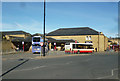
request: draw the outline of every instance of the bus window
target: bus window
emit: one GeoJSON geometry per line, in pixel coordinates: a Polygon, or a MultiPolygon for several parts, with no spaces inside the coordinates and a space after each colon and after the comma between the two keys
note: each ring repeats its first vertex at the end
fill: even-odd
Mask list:
{"type": "Polygon", "coordinates": [[[87,45],[77,44],[73,44],[73,49],[92,49],[94,47],[87,45]]]}
{"type": "Polygon", "coordinates": [[[94,47],[90,46],[87,46],[87,49],[92,49],[94,47]]]}
{"type": "Polygon", "coordinates": [[[73,49],[82,49],[84,47],[79,44],[73,44],[73,49]]]}

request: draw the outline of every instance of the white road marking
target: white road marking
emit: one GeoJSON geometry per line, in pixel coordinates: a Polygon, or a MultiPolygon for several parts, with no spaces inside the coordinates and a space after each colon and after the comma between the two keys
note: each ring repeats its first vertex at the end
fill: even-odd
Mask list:
{"type": "Polygon", "coordinates": [[[106,76],[97,78],[98,79],[103,79],[109,77],[111,77],[111,74],[110,76],[106,76]]]}
{"type": "Polygon", "coordinates": [[[15,72],[18,71],[26,71],[33,70],[46,67],[47,66],[37,66],[37,67],[24,69],[20,70],[14,70],[15,72]]]}
{"type": "Polygon", "coordinates": [[[113,69],[112,70],[112,77],[114,75],[114,71],[119,69],[117,68],[113,69]]]}
{"type": "Polygon", "coordinates": [[[117,68],[111,70],[111,75],[102,77],[96,78],[99,79],[104,79],[105,78],[114,76],[114,71],[119,69],[117,68]]]}
{"type": "Polygon", "coordinates": [[[71,61],[70,61],[65,64],[71,64],[73,62],[71,61]]]}

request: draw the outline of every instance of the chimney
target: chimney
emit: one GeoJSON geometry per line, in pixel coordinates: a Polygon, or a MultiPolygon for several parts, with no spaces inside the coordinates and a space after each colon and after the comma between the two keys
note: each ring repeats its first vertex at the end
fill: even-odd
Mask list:
{"type": "Polygon", "coordinates": [[[100,32],[101,35],[104,33],[100,32]]]}

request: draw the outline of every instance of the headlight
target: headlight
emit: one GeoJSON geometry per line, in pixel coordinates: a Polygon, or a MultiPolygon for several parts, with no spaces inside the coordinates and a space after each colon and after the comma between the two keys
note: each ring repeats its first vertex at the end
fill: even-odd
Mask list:
{"type": "Polygon", "coordinates": [[[40,50],[40,48],[37,48],[37,50],[40,50]]]}

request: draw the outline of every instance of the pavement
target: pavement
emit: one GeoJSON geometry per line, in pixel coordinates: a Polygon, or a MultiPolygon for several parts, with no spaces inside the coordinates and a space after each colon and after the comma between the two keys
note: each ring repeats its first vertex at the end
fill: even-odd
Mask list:
{"type": "Polygon", "coordinates": [[[59,57],[70,56],[74,56],[79,55],[77,56],[81,55],[79,56],[87,55],[91,55],[89,54],[65,54],[64,51],[49,51],[49,52],[45,54],[45,57],[40,54],[34,54],[30,52],[21,52],[8,54],[2,55],[2,59],[3,61],[6,60],[19,59],[35,59],[48,58],[54,58],[59,57]]]}
{"type": "Polygon", "coordinates": [[[29,52],[16,54],[4,55],[3,54],[2,59],[3,67],[2,65],[3,70],[3,74],[2,78],[5,79],[118,79],[118,52],[100,52],[88,54],[87,53],[81,54],[64,54],[64,52],[62,51],[51,51],[47,53],[45,57],[41,56],[38,54],[33,54],[29,52]]]}

